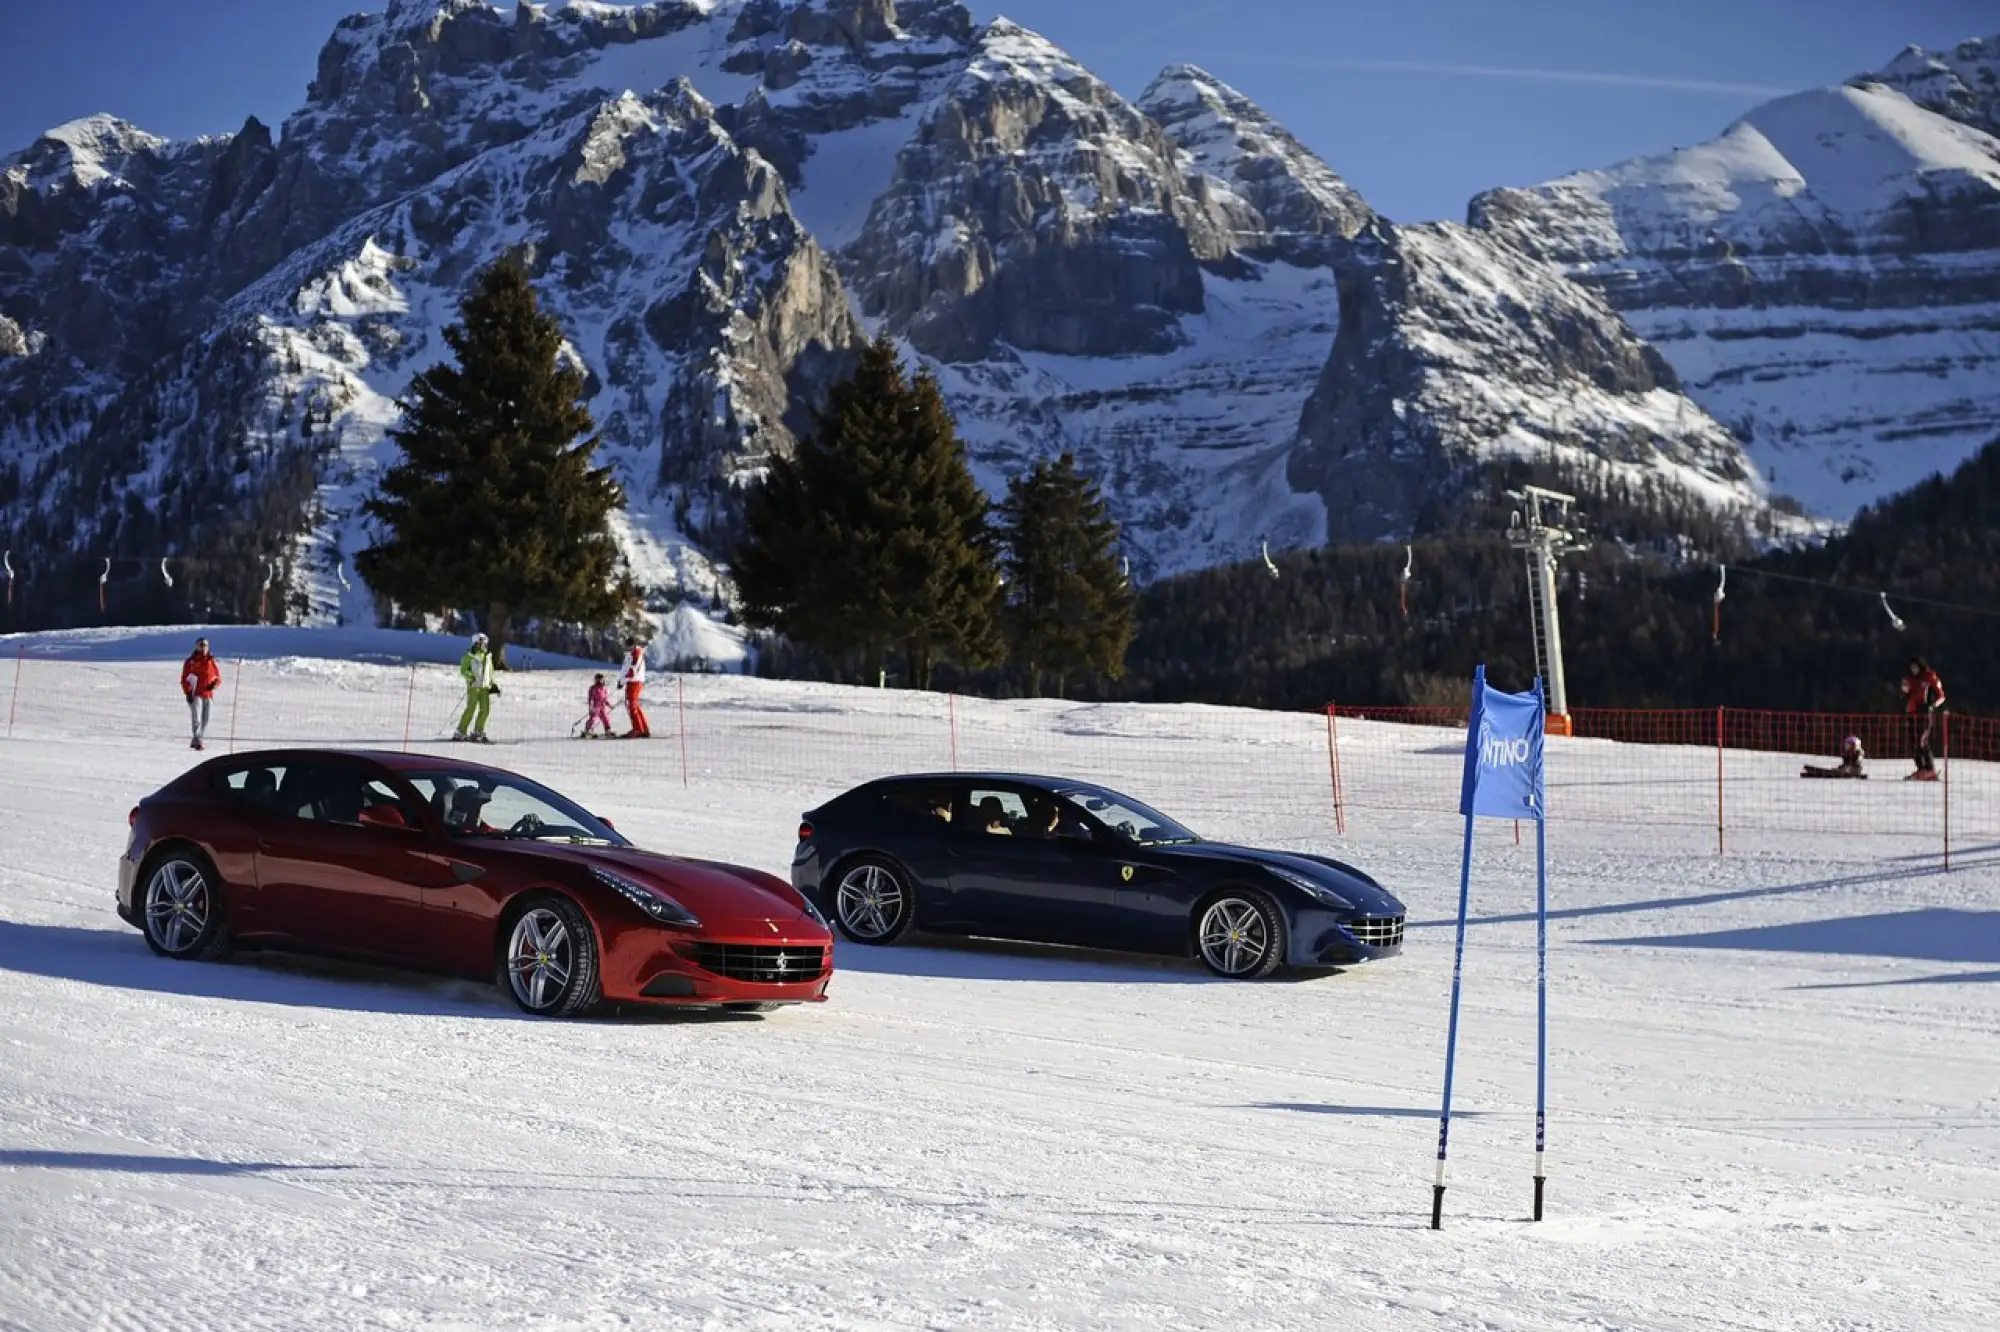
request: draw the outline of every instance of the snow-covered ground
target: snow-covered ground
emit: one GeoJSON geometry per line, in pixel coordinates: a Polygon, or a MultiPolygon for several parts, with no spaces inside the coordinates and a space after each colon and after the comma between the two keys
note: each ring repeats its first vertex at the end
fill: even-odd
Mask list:
{"type": "MultiPolygon", "coordinates": [[[[1458,834],[1451,818],[1376,812],[1335,836],[1315,720],[1206,709],[952,703],[935,697],[697,676],[685,681],[692,772],[683,786],[673,738],[650,747],[537,739],[581,677],[548,670],[508,677],[495,732],[520,739],[483,756],[554,779],[647,844],[785,871],[797,813],[870,768],[949,766],[993,763],[1118,775],[1211,835],[1316,847],[1365,864],[1411,905],[1405,956],[1331,977],[1231,986],[1187,965],[977,942],[841,951],[831,1003],[761,1019],[522,1020],[490,990],[332,963],[260,957],[217,966],[161,962],[110,910],[126,808],[186,764],[168,668],[104,647],[91,660],[27,661],[28,699],[0,767],[0,1328],[716,1328],[1991,1329],[2000,1293],[1990,1254],[2000,1207],[2000,846],[1969,851],[1949,876],[1896,845],[1803,837],[1731,858],[1656,844],[1644,829],[1563,822],[1552,831],[1550,1219],[1528,1224],[1533,1127],[1533,850],[1493,823],[1478,835],[1447,1229],[1425,1229],[1449,978],[1458,834]]],[[[395,742],[436,668],[285,659],[242,667],[243,737],[395,742]]],[[[1407,759],[1450,776],[1437,732],[1410,733],[1407,759]]],[[[1393,743],[1393,728],[1354,727],[1356,752],[1393,743]]]]}

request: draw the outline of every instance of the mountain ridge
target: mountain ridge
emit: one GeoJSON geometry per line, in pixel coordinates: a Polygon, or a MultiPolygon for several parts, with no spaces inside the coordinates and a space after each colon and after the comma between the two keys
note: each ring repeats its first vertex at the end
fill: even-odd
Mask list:
{"type": "MultiPolygon", "coordinates": [[[[84,568],[95,551],[158,550],[194,562],[277,560],[296,615],[360,620],[384,612],[344,574],[366,537],[355,504],[385,459],[383,434],[414,361],[433,356],[457,286],[493,245],[531,245],[538,279],[591,377],[593,408],[634,504],[618,535],[653,606],[720,598],[737,496],[770,451],[788,448],[818,390],[866,334],[889,331],[939,374],[989,490],[1035,458],[1070,450],[1106,483],[1140,579],[1342,534],[1398,535],[1447,519],[1509,458],[1559,460],[1610,487],[1697,501],[1754,535],[1810,530],[1771,507],[1764,474],[1676,371],[1628,322],[1637,309],[1561,244],[1475,204],[1469,224],[1393,225],[1249,98],[1193,65],[1174,65],[1128,100],[1047,39],[1004,20],[979,26],[956,0],[670,0],[501,8],[474,0],[399,0],[384,13],[344,19],[327,42],[306,101],[276,136],[253,119],[238,134],[176,145],[100,124],[121,170],[41,191],[23,153],[0,164],[0,525],[29,557],[84,568]],[[222,474],[223,512],[208,520],[158,492],[161,476],[222,474]]],[[[1900,78],[1935,100],[1959,96],[1931,64],[1910,62],[1900,78]]],[[[228,605],[254,603],[241,570],[217,584],[228,605]]]]}

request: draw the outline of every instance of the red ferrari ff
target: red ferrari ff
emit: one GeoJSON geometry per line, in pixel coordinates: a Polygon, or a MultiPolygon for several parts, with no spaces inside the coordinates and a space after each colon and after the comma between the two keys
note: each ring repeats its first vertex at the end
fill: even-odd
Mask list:
{"type": "Polygon", "coordinates": [[[606,1001],[755,1010],[824,999],[832,967],[832,935],[817,909],[787,883],[757,870],[643,852],[574,802],[521,776],[486,766],[397,753],[286,750],[238,755],[201,764],[147,798],[131,811],[131,839],[119,866],[118,913],[166,958],[212,960],[236,944],[329,953],[468,977],[491,978],[530,1014],[571,1017],[606,1001]]]}

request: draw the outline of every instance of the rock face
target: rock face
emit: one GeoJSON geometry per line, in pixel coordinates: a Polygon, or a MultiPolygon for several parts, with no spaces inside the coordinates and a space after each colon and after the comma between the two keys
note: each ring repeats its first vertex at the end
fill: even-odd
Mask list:
{"type": "Polygon", "coordinates": [[[1196,205],[1162,129],[1046,40],[1003,20],[981,32],[959,73],[921,119],[914,137],[898,154],[895,178],[846,257],[865,314],[884,319],[920,351],[945,361],[966,362],[990,357],[999,346],[1073,356],[1159,353],[1176,345],[1178,318],[1203,311],[1201,263],[1229,256],[1229,238],[1208,211],[1196,205]]]}
{"type": "Polygon", "coordinates": [[[1693,397],[1732,428],[1776,487],[1833,518],[1955,463],[1992,438],[2000,409],[2000,142],[1992,134],[1998,41],[1966,43],[1946,58],[1908,50],[1878,76],[1777,100],[1751,112],[1710,144],[1564,178],[1530,190],[1497,190],[1472,201],[1472,223],[1594,288],[1679,369],[1693,397]]]}
{"type": "Polygon", "coordinates": [[[712,595],[742,486],[796,435],[869,326],[897,335],[940,376],[989,489],[1049,453],[1072,451],[1105,483],[1140,578],[1337,536],[1387,536],[1438,523],[1496,460],[1535,458],[1720,514],[1759,515],[1764,479],[1682,382],[1754,444],[1815,431],[1839,395],[1816,386],[1777,401],[1749,349],[1812,346],[1782,373],[1810,377],[1819,345],[1851,328],[1916,355],[1876,432],[1955,431],[1991,380],[1992,226],[1992,43],[1903,56],[1869,82],[1777,104],[1697,155],[1482,197],[1469,226],[1394,227],[1255,103],[1194,66],[1174,65],[1130,102],[1046,40],[1005,20],[981,27],[958,0],[658,0],[542,6],[463,0],[397,0],[334,31],[304,104],[277,134],[253,120],[228,137],[172,144],[105,116],[59,128],[0,165],[0,537],[41,563],[171,552],[193,566],[280,560],[309,618],[373,613],[343,570],[367,536],[357,520],[411,375],[444,355],[440,334],[473,270],[511,248],[523,250],[589,381],[607,451],[634,500],[618,531],[636,578],[662,601],[712,595]]]}
{"type": "Polygon", "coordinates": [[[1356,191],[1248,98],[1196,66],[1183,64],[1166,69],[1144,92],[1139,104],[1189,156],[1206,208],[1223,220],[1231,246],[1241,252],[1298,263],[1328,263],[1339,249],[1327,242],[1352,238],[1375,217],[1356,191]]]}
{"type": "Polygon", "coordinates": [[[1596,296],[1487,234],[1451,223],[1399,228],[1376,226],[1356,243],[1340,269],[1340,322],[1334,350],[1304,411],[1290,479],[1323,495],[1335,539],[1373,539],[1444,526],[1483,466],[1510,459],[1553,466],[1604,488],[1699,488],[1712,505],[1755,512],[1763,495],[1730,434],[1682,397],[1673,370],[1596,296]]]}

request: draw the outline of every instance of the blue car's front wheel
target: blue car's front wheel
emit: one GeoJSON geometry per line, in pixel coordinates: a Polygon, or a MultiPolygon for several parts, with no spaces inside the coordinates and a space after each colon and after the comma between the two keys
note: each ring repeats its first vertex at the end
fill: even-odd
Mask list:
{"type": "Polygon", "coordinates": [[[1256,979],[1272,974],[1284,960],[1288,941],[1286,923],[1270,897],[1255,889],[1229,889],[1202,903],[1195,920],[1194,939],[1197,955],[1212,972],[1227,979],[1256,979]]]}

